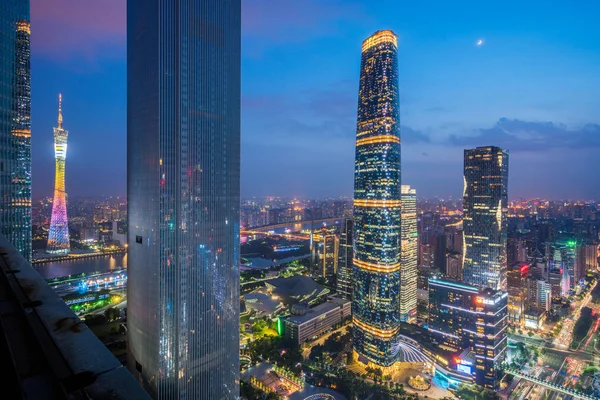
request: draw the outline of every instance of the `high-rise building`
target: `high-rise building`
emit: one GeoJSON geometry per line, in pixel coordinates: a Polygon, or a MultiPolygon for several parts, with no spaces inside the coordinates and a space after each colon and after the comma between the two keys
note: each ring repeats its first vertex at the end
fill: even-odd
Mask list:
{"type": "Polygon", "coordinates": [[[402,240],[401,244],[400,299],[400,317],[402,321],[414,321],[416,317],[417,299],[417,268],[418,244],[417,221],[416,190],[411,188],[410,185],[401,185],[401,198],[402,202],[401,215],[401,224],[402,240]]]}
{"type": "Polygon", "coordinates": [[[576,257],[578,246],[577,241],[571,238],[563,238],[565,237],[557,239],[550,244],[548,248],[549,250],[548,260],[551,271],[561,270],[563,274],[563,295],[566,296],[570,290],[574,290],[579,280],[585,276],[585,269],[580,267],[576,257]]]}
{"type": "Polygon", "coordinates": [[[392,366],[397,360],[399,348],[395,345],[400,324],[400,308],[399,304],[401,257],[400,251],[401,239],[401,175],[397,37],[392,31],[385,30],[374,33],[362,43],[356,141],[354,196],[354,214],[355,218],[353,267],[355,281],[352,306],[354,349],[359,360],[384,367],[392,366]]]}
{"type": "Polygon", "coordinates": [[[418,256],[419,256],[418,265],[422,267],[429,268],[431,269],[435,267],[435,248],[433,245],[425,243],[420,243],[418,247],[419,251],[418,256]]]}
{"type": "Polygon", "coordinates": [[[54,128],[55,173],[55,184],[51,220],[48,235],[47,252],[55,254],[68,254],[70,250],[70,242],[67,212],[67,196],[65,186],[65,174],[67,147],[68,131],[63,129],[62,102],[62,95],[59,93],[58,118],[58,123],[57,128],[54,128]]]}
{"type": "Polygon", "coordinates": [[[462,350],[471,349],[475,354],[475,383],[490,389],[496,389],[499,383],[498,368],[506,356],[507,343],[507,328],[508,324],[507,307],[508,293],[487,288],[482,289],[477,287],[440,279],[429,278],[429,312],[428,329],[446,346],[454,350],[462,350]]]}
{"type": "Polygon", "coordinates": [[[481,287],[489,287],[493,289],[506,289],[507,253],[507,195],[508,173],[508,151],[496,147],[488,146],[464,151],[464,161],[463,226],[464,231],[463,262],[463,279],[465,283],[481,287]]]}
{"type": "Polygon", "coordinates": [[[526,263],[517,263],[516,265],[512,265],[510,269],[507,273],[508,308],[508,316],[510,321],[518,325],[523,325],[524,323],[525,312],[528,307],[528,274],[530,266],[526,263]]]}
{"type": "Polygon", "coordinates": [[[462,280],[462,254],[450,251],[447,254],[446,261],[445,276],[453,280],[462,280]]]}
{"type": "Polygon", "coordinates": [[[32,254],[31,201],[31,131],[30,114],[31,92],[30,61],[30,9],[28,0],[11,1],[1,6],[0,17],[0,46],[2,53],[0,60],[0,232],[10,241],[26,260],[30,261],[32,254]]]}
{"type": "Polygon", "coordinates": [[[343,221],[340,234],[338,268],[336,285],[337,283],[337,291],[339,295],[347,299],[352,299],[352,295],[354,282],[352,266],[353,252],[353,242],[354,220],[353,216],[346,216],[343,221]]]}
{"type": "Polygon", "coordinates": [[[552,298],[551,293],[552,289],[550,284],[544,280],[529,277],[527,280],[527,297],[526,310],[529,309],[535,310],[539,312],[545,312],[550,311],[552,303],[552,298]]]}
{"type": "Polygon", "coordinates": [[[128,0],[127,4],[128,210],[128,367],[155,399],[233,399],[239,396],[239,343],[240,119],[240,74],[241,0],[128,0]]]}

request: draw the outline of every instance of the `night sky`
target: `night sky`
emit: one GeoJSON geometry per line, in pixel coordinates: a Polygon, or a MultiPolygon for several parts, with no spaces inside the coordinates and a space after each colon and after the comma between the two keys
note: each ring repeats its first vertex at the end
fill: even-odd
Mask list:
{"type": "MultiPolygon", "coordinates": [[[[460,196],[462,192],[462,166],[463,148],[492,144],[510,149],[509,197],[600,198],[600,3],[591,1],[492,1],[306,0],[243,0],[242,103],[242,195],[247,196],[352,196],[356,111],[361,41],[378,29],[393,29],[399,37],[399,81],[401,104],[403,182],[417,188],[419,196],[460,196]]],[[[126,186],[126,0],[31,0],[32,36],[32,96],[33,198],[52,194],[54,172],[52,127],[56,126],[57,94],[63,92],[64,126],[70,132],[65,179],[69,196],[125,195],[126,186]]]]}

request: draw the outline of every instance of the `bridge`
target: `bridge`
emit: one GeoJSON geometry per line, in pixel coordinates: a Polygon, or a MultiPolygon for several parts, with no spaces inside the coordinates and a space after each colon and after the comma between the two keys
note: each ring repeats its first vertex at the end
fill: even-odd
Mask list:
{"type": "Polygon", "coordinates": [[[249,229],[241,229],[242,233],[246,232],[253,233],[265,233],[273,230],[278,228],[282,228],[291,227],[298,224],[301,225],[306,224],[313,223],[314,228],[319,228],[323,226],[323,223],[330,224],[340,223],[343,221],[343,217],[339,217],[335,218],[331,218],[310,220],[290,221],[285,223],[248,228],[249,229]]]}
{"type": "Polygon", "coordinates": [[[567,395],[572,396],[576,399],[597,400],[597,397],[590,395],[585,394],[573,389],[570,389],[560,385],[551,382],[547,382],[543,380],[521,372],[513,369],[504,370],[506,373],[522,379],[527,380],[535,384],[554,391],[567,395]]]}

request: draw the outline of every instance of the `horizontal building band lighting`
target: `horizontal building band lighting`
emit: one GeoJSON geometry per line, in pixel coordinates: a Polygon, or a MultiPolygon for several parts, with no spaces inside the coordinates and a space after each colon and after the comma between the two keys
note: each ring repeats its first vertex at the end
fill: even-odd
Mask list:
{"type": "Polygon", "coordinates": [[[366,270],[372,272],[383,273],[387,273],[399,271],[401,267],[401,263],[387,264],[378,264],[370,263],[358,260],[353,257],[353,265],[361,269],[366,270]]]}
{"type": "Polygon", "coordinates": [[[430,285],[458,289],[462,290],[476,294],[480,294],[477,288],[472,286],[462,285],[454,282],[444,281],[438,280],[430,277],[428,281],[430,285]]]}
{"type": "Polygon", "coordinates": [[[359,320],[355,317],[353,317],[353,324],[357,326],[362,330],[371,334],[377,337],[385,339],[396,338],[399,327],[392,329],[382,329],[373,327],[359,320]]]}
{"type": "Polygon", "coordinates": [[[379,31],[374,34],[365,40],[362,45],[362,52],[364,52],[370,48],[378,45],[384,43],[392,43],[397,48],[397,37],[392,31],[388,30],[382,30],[384,31],[379,31]]]}
{"type": "Polygon", "coordinates": [[[369,145],[367,144],[390,143],[395,143],[400,144],[400,138],[394,135],[379,135],[375,136],[371,136],[366,138],[357,139],[356,146],[369,145]]]}
{"type": "Polygon", "coordinates": [[[12,130],[12,134],[13,136],[24,137],[31,137],[31,131],[29,130],[12,130]]]}
{"type": "Polygon", "coordinates": [[[401,200],[378,200],[358,199],[354,199],[354,206],[363,207],[400,207],[401,203],[401,200]]]}

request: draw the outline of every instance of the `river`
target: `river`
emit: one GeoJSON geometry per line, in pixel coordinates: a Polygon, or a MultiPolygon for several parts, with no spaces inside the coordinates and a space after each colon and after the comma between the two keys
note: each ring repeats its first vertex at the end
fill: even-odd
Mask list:
{"type": "MultiPolygon", "coordinates": [[[[111,270],[127,268],[127,255],[112,255],[110,256],[89,258],[87,259],[77,259],[44,263],[35,265],[35,267],[42,277],[48,279],[83,273],[102,272],[107,272],[111,270]]],[[[289,226],[282,227],[278,227],[272,230],[277,234],[284,234],[288,230],[292,232],[298,232],[302,230],[309,230],[311,227],[311,223],[290,223],[289,226]]],[[[271,260],[257,259],[253,259],[255,268],[265,268],[274,264],[271,260]]],[[[313,229],[321,227],[327,224],[320,221],[314,221],[313,229]]],[[[339,220],[333,223],[339,224],[339,220]]]]}
{"type": "Polygon", "coordinates": [[[113,255],[101,257],[96,257],[84,259],[79,259],[51,262],[34,265],[35,269],[39,272],[41,276],[47,279],[83,273],[102,272],[106,272],[127,267],[127,254],[122,255],[113,255]]]}

